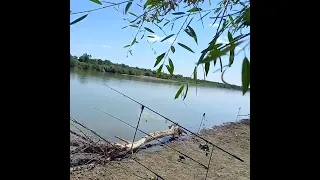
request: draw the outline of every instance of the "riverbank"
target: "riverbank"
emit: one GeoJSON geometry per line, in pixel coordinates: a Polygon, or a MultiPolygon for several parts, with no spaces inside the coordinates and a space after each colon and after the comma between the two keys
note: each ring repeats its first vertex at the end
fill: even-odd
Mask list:
{"type": "MultiPolygon", "coordinates": [[[[147,78],[151,80],[161,80],[169,82],[176,82],[193,84],[195,85],[194,79],[190,77],[185,77],[179,74],[170,74],[163,72],[156,77],[157,71],[158,70],[154,70],[136,67],[131,67],[127,65],[114,63],[108,60],[103,61],[99,59],[89,59],[83,60],[80,58],[70,56],[70,68],[76,68],[91,71],[101,72],[103,73],[105,72],[115,74],[124,74],[130,76],[140,77],[147,78]]],[[[231,89],[242,90],[242,87],[240,86],[215,82],[199,79],[197,79],[197,85],[216,87],[231,89]]]]}
{"type": "Polygon", "coordinates": [[[150,76],[146,76],[142,75],[139,76],[135,75],[121,74],[124,76],[132,77],[137,78],[144,80],[157,81],[176,83],[179,83],[179,81],[168,79],[163,79],[150,76]]]}
{"type": "MultiPolygon", "coordinates": [[[[214,149],[211,163],[207,179],[238,179],[250,179],[250,120],[243,120],[233,123],[226,123],[220,126],[216,126],[210,129],[203,130],[201,133],[201,137],[205,138],[218,146],[243,159],[246,162],[241,162],[234,158],[215,148],[214,149]]],[[[164,147],[153,147],[148,150],[138,152],[134,154],[134,157],[142,164],[153,170],[165,179],[174,180],[179,180],[184,179],[189,180],[200,179],[204,179],[206,171],[203,167],[187,158],[183,160],[179,160],[179,153],[168,149],[164,147]]],[[[90,170],[85,168],[71,173],[70,178],[71,180],[80,179],[86,180],[117,179],[126,180],[142,179],[134,175],[137,175],[147,179],[155,175],[129,158],[127,158],[120,161],[113,161],[104,166],[100,165],[90,170]]],[[[210,154],[207,157],[205,152],[199,148],[199,143],[203,144],[202,140],[188,135],[188,138],[177,141],[172,141],[168,145],[188,155],[194,159],[206,165],[207,165],[210,154]]],[[[210,150],[213,148],[209,145],[210,150]]]]}

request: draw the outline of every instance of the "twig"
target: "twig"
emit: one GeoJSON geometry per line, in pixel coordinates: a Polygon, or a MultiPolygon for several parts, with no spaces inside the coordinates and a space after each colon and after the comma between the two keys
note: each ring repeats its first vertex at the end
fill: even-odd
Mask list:
{"type": "Polygon", "coordinates": [[[162,66],[165,62],[166,58],[168,55],[171,49],[171,45],[172,47],[173,45],[177,39],[179,34],[180,34],[181,31],[184,26],[184,25],[187,21],[191,13],[189,13],[187,17],[183,23],[177,34],[175,38],[171,44],[167,52],[166,53],[164,59],[163,57],[164,60],[162,64],[162,66]]]}
{"type": "Polygon", "coordinates": [[[94,11],[100,10],[106,8],[111,7],[125,3],[129,2],[131,1],[125,1],[123,2],[118,3],[114,3],[111,5],[103,6],[103,7],[90,10],[83,11],[79,12],[70,13],[70,15],[78,14],[83,13],[88,13],[94,11]]]}
{"type": "Polygon", "coordinates": [[[73,124],[71,122],[71,125],[81,132],[89,141],[89,142],[93,143],[93,142],[82,130],[73,124]]]}
{"type": "MultiPolygon", "coordinates": [[[[100,136],[100,135],[96,133],[92,130],[83,125],[74,119],[75,118],[70,117],[70,121],[71,120],[77,124],[78,124],[86,129],[87,129],[93,133],[104,141],[111,145],[116,149],[121,151],[122,150],[115,145],[108,141],[104,138],[100,136]]],[[[142,164],[135,159],[134,158],[130,158],[132,159],[139,164],[148,170],[153,173],[157,176],[163,179],[165,178],[163,178],[159,175],[142,164]]],[[[124,154],[126,154],[130,151],[128,151],[124,154]]]]}
{"type": "MultiPolygon", "coordinates": [[[[225,8],[220,21],[216,32],[215,38],[217,38],[219,31],[218,31],[222,22],[223,18],[224,15],[227,9],[228,8],[225,8]]],[[[229,0],[228,1],[226,5],[227,7],[230,1],[231,0],[229,0]]]]}
{"type": "Polygon", "coordinates": [[[75,132],[70,129],[70,133],[75,134],[73,135],[77,136],[86,141],[89,141],[90,143],[90,140],[83,136],[75,132]]]}
{"type": "Polygon", "coordinates": [[[242,51],[244,51],[246,47],[251,43],[249,41],[242,49],[238,51],[235,55],[236,56],[242,51]]]}

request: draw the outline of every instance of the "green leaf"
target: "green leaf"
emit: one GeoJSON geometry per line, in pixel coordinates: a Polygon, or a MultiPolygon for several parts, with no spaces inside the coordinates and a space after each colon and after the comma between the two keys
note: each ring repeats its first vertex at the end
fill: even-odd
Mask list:
{"type": "Polygon", "coordinates": [[[196,64],[199,64],[197,65],[202,64],[208,62],[213,61],[215,62],[217,58],[227,54],[227,52],[228,52],[232,50],[236,48],[235,47],[243,42],[244,41],[240,41],[233,45],[229,45],[221,50],[215,49],[211,50],[207,56],[196,64]]]}
{"type": "Polygon", "coordinates": [[[122,48],[126,48],[130,46],[131,45],[127,45],[122,48]]]}
{"type": "Polygon", "coordinates": [[[169,60],[169,62],[170,68],[174,70],[174,66],[172,61],[170,57],[169,60]]]}
{"type": "Polygon", "coordinates": [[[200,52],[202,53],[198,61],[199,62],[201,62],[206,54],[208,53],[206,52],[200,52]]]}
{"type": "Polygon", "coordinates": [[[166,40],[175,35],[176,34],[172,34],[168,36],[161,40],[160,42],[162,42],[166,40]]]}
{"type": "Polygon", "coordinates": [[[89,15],[87,14],[85,15],[84,15],[70,23],[70,25],[72,25],[79,22],[84,19],[89,15]]]}
{"type": "Polygon", "coordinates": [[[171,30],[172,32],[175,22],[173,22],[171,28],[171,30]]]}
{"type": "Polygon", "coordinates": [[[140,39],[142,39],[145,35],[144,33],[140,39]]]}
{"type": "Polygon", "coordinates": [[[137,15],[131,12],[127,12],[130,14],[136,17],[139,17],[137,15]]]}
{"type": "Polygon", "coordinates": [[[128,2],[125,8],[125,15],[127,13],[131,5],[132,5],[132,1],[128,2]]]}
{"type": "Polygon", "coordinates": [[[210,62],[206,62],[205,65],[205,71],[207,77],[208,75],[208,74],[210,67],[210,62]]]}
{"type": "Polygon", "coordinates": [[[138,26],[134,24],[130,24],[131,27],[138,28],[138,26]]]}
{"type": "Polygon", "coordinates": [[[193,8],[187,11],[188,12],[195,12],[202,11],[202,9],[200,8],[193,8]]]}
{"type": "Polygon", "coordinates": [[[230,52],[229,61],[229,66],[230,68],[233,63],[234,61],[235,52],[233,48],[230,52]]]}
{"type": "Polygon", "coordinates": [[[102,3],[98,0],[90,0],[90,1],[100,5],[102,5],[102,3]]]}
{"type": "Polygon", "coordinates": [[[195,83],[197,79],[197,67],[194,68],[193,76],[195,83]]]}
{"type": "Polygon", "coordinates": [[[183,89],[184,89],[184,85],[182,85],[177,92],[174,99],[177,99],[180,95],[183,89]]]}
{"type": "Polygon", "coordinates": [[[155,32],[150,29],[146,27],[144,27],[145,29],[146,30],[152,33],[153,33],[155,32]]]}
{"type": "Polygon", "coordinates": [[[135,37],[131,44],[131,46],[136,43],[136,39],[135,37]]]}
{"type": "Polygon", "coordinates": [[[221,7],[217,8],[214,12],[215,13],[219,12],[222,8],[223,7],[221,7]]]}
{"type": "Polygon", "coordinates": [[[243,61],[242,68],[242,89],[243,95],[246,93],[249,87],[250,83],[250,63],[247,58],[246,56],[243,61]]]}
{"type": "Polygon", "coordinates": [[[189,51],[193,53],[196,53],[192,50],[187,46],[181,43],[179,43],[177,44],[189,51]]]}
{"type": "Polygon", "coordinates": [[[157,23],[161,23],[164,19],[164,18],[160,20],[158,19],[157,18],[157,23]]]}
{"type": "Polygon", "coordinates": [[[172,76],[172,73],[173,75],[172,70],[169,65],[166,65],[168,71],[172,76]]]}
{"type": "Polygon", "coordinates": [[[168,22],[164,23],[163,27],[167,25],[170,21],[166,21],[168,22]]]}
{"type": "Polygon", "coordinates": [[[187,97],[188,89],[188,83],[186,89],[183,99],[184,101],[186,97],[187,97]]]}
{"type": "Polygon", "coordinates": [[[172,15],[182,15],[186,13],[183,12],[176,12],[172,13],[172,15]]]}
{"type": "Polygon", "coordinates": [[[222,73],[223,66],[222,63],[221,56],[218,57],[220,62],[220,67],[222,73]]]}
{"type": "Polygon", "coordinates": [[[232,25],[235,26],[234,19],[233,20],[232,16],[229,15],[229,19],[232,25]]]}
{"type": "Polygon", "coordinates": [[[228,39],[230,44],[233,44],[234,39],[233,38],[231,33],[230,32],[229,30],[228,33],[228,39]]]}
{"type": "Polygon", "coordinates": [[[147,36],[149,38],[156,38],[153,36],[149,36],[151,35],[147,36]]]}
{"type": "Polygon", "coordinates": [[[149,122],[147,121],[149,120],[145,119],[146,122],[149,122]]]}
{"type": "Polygon", "coordinates": [[[171,48],[172,53],[175,53],[175,49],[174,46],[169,47],[171,48]]]}
{"type": "Polygon", "coordinates": [[[231,47],[229,59],[229,66],[230,68],[233,63],[234,61],[235,52],[235,48],[233,44],[234,44],[234,38],[233,38],[231,33],[228,31],[228,38],[229,42],[231,45],[231,47]]]}
{"type": "Polygon", "coordinates": [[[158,69],[156,73],[156,77],[160,77],[159,76],[161,73],[163,67],[163,63],[158,69]]]}
{"type": "Polygon", "coordinates": [[[244,15],[245,25],[250,26],[250,7],[246,9],[244,15]]]}
{"type": "Polygon", "coordinates": [[[154,67],[156,67],[161,61],[164,57],[166,53],[163,53],[157,57],[156,60],[154,67]]]}
{"type": "Polygon", "coordinates": [[[197,36],[194,30],[189,26],[187,26],[189,30],[189,32],[190,32],[192,36],[190,37],[193,37],[196,43],[198,44],[197,40],[197,36]]]}
{"type": "Polygon", "coordinates": [[[166,65],[167,68],[169,73],[172,75],[173,75],[174,70],[174,66],[171,59],[169,57],[169,65],[166,65]]]}
{"type": "Polygon", "coordinates": [[[227,26],[228,22],[228,21],[224,19],[224,21],[221,29],[220,32],[223,32],[227,26]]]}

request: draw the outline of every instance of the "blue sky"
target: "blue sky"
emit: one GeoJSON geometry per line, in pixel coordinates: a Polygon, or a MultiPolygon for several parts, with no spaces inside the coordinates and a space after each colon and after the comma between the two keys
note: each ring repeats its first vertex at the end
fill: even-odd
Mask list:
{"type": "MultiPolygon", "coordinates": [[[[138,29],[130,27],[123,29],[121,28],[129,24],[122,18],[128,18],[133,20],[133,16],[129,15],[123,15],[122,12],[126,4],[122,4],[119,12],[112,8],[108,8],[90,13],[85,19],[80,22],[70,26],[70,50],[72,55],[80,56],[84,53],[91,54],[93,58],[107,59],[115,63],[123,63],[132,66],[136,66],[149,69],[153,69],[156,57],[169,49],[173,38],[163,42],[157,42],[151,45],[157,54],[153,53],[145,37],[140,41],[141,33],[136,40],[140,43],[133,45],[132,50],[133,56],[129,55],[127,59],[127,48],[122,47],[131,43],[138,29]]],[[[175,68],[175,74],[180,74],[184,76],[189,76],[192,74],[194,67],[200,56],[200,52],[207,47],[208,43],[216,33],[217,23],[212,26],[213,20],[208,18],[203,19],[204,29],[200,21],[196,22],[200,16],[196,16],[191,24],[197,35],[199,45],[189,36],[185,32],[181,31],[174,45],[176,50],[174,54],[170,53],[169,56],[173,61],[175,68]],[[180,47],[177,42],[183,43],[191,48],[196,53],[192,53],[180,47]]],[[[234,63],[226,72],[224,76],[224,80],[232,84],[241,85],[241,71],[242,61],[244,57],[244,52],[240,52],[235,58],[234,63]]],[[[70,0],[71,12],[77,12],[101,7],[100,5],[93,3],[88,0],[70,0]]],[[[221,72],[212,73],[221,66],[217,63],[216,68],[211,63],[210,71],[206,79],[212,81],[221,82],[221,72]]],[[[164,30],[167,35],[176,34],[184,21],[184,17],[176,21],[176,25],[171,32],[171,26],[165,26],[164,30]]],[[[148,23],[143,26],[153,30],[156,34],[146,33],[145,36],[152,35],[161,40],[166,36],[155,26],[148,23]]],[[[138,15],[142,13],[142,9],[133,4],[129,11],[138,15]]],[[[225,32],[218,41],[224,43],[228,43],[227,35],[225,32]]],[[[203,73],[202,66],[198,67],[198,78],[203,79],[203,73]]],[[[70,15],[70,22],[83,15],[85,14],[70,15]]],[[[222,59],[224,65],[228,63],[228,56],[224,56],[222,59]]],[[[247,47],[245,53],[250,61],[250,52],[247,47]]],[[[207,6],[200,6],[204,9],[209,9],[214,8],[207,6]]],[[[248,43],[247,41],[240,45],[242,47],[248,43]]],[[[251,30],[247,29],[242,32],[247,33],[251,30]]],[[[168,16],[167,19],[171,19],[175,16],[168,16]]],[[[119,1],[111,1],[114,2],[121,2],[119,1]]],[[[213,13],[208,16],[213,16],[213,13]]]]}

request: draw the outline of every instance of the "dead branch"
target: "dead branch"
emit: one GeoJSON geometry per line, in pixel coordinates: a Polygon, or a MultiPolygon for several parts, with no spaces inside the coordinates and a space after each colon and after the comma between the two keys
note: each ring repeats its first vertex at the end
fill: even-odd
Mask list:
{"type": "Polygon", "coordinates": [[[133,143],[119,136],[115,136],[116,138],[125,143],[125,144],[116,143],[112,144],[100,141],[101,142],[93,142],[93,140],[87,138],[75,132],[70,130],[70,154],[73,154],[70,157],[70,165],[73,167],[82,165],[87,164],[90,162],[97,162],[97,161],[105,163],[110,160],[116,159],[117,157],[121,157],[132,148],[133,151],[144,145],[152,141],[168,136],[179,136],[183,133],[185,133],[183,129],[181,129],[178,125],[174,124],[170,126],[169,125],[169,129],[161,131],[157,131],[150,133],[141,139],[134,142],[133,143]],[[102,157],[105,160],[101,160],[102,157]]]}

